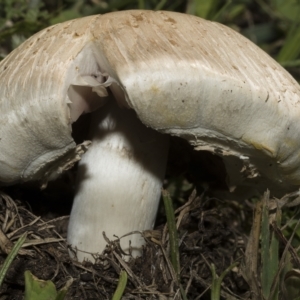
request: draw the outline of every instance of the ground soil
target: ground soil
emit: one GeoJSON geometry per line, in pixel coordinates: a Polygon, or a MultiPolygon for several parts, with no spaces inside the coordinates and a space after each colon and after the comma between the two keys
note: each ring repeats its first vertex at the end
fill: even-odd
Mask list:
{"type": "Polygon", "coordinates": [[[243,278],[242,265],[247,238],[244,232],[250,228],[247,215],[252,215],[252,208],[248,206],[242,210],[238,202],[211,198],[208,187],[200,192],[188,187],[184,194],[186,198],[180,202],[175,203],[177,222],[179,226],[180,263],[181,269],[179,283],[169,260],[169,243],[168,232],[163,213],[161,213],[156,229],[144,233],[146,243],[142,257],[124,262],[121,257],[122,253],[119,247],[118,240],[109,242],[105,251],[96,257],[96,265],[86,262],[82,264],[70,259],[68,252],[68,246],[65,241],[70,205],[70,191],[58,183],[44,191],[39,191],[34,187],[17,187],[4,189],[0,194],[0,220],[2,235],[0,262],[2,264],[14,243],[24,232],[28,232],[27,240],[18,256],[13,262],[6,276],[0,291],[0,299],[10,299],[21,300],[24,296],[24,270],[29,270],[40,279],[53,281],[58,290],[69,284],[67,299],[111,299],[118,283],[120,271],[125,269],[128,274],[128,283],[122,299],[181,299],[180,287],[184,290],[188,299],[210,299],[210,288],[212,280],[212,264],[215,268],[218,276],[231,265],[237,263],[224,279],[222,286],[222,295],[227,298],[232,295],[232,299],[249,299],[248,285],[243,278]]]}

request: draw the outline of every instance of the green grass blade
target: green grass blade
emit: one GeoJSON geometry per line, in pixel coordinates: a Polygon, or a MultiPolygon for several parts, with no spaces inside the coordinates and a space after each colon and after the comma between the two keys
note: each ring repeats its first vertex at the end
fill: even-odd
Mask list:
{"type": "Polygon", "coordinates": [[[299,44],[300,38],[300,25],[295,25],[290,29],[287,37],[285,41],[284,45],[281,49],[277,57],[277,61],[281,63],[290,62],[288,61],[293,61],[299,58],[300,54],[300,42],[299,44]]]}
{"type": "Polygon", "coordinates": [[[220,298],[221,290],[221,286],[216,273],[215,266],[214,264],[211,264],[212,281],[211,292],[211,300],[219,300],[220,298]]]}
{"type": "Polygon", "coordinates": [[[221,288],[222,282],[224,278],[238,263],[237,262],[230,265],[225,271],[224,270],[220,276],[219,277],[216,273],[215,266],[214,264],[211,264],[212,281],[211,292],[211,300],[220,300],[221,296],[221,288]]]}
{"type": "MultiPolygon", "coordinates": [[[[276,280],[279,267],[279,242],[275,232],[271,232],[270,227],[270,214],[269,207],[270,203],[269,194],[268,192],[264,194],[262,201],[262,216],[261,239],[261,261],[262,265],[261,278],[262,294],[263,292],[264,299],[273,300],[277,300],[279,296],[279,284],[276,280]]],[[[275,222],[277,226],[280,226],[281,220],[281,212],[280,208],[276,206],[275,218],[274,222],[275,222]]]]}
{"type": "MultiPolygon", "coordinates": [[[[270,267],[269,271],[269,275],[272,280],[270,291],[271,299],[273,300],[277,300],[279,296],[279,283],[273,281],[276,280],[277,276],[276,277],[279,267],[279,241],[277,237],[275,232],[272,232],[270,246],[269,251],[270,263],[269,267],[270,267]],[[272,287],[273,285],[273,289],[272,291],[272,287]]],[[[278,227],[280,227],[281,219],[281,211],[277,206],[276,211],[276,222],[278,227]]]]}
{"type": "Polygon", "coordinates": [[[0,271],[0,286],[2,285],[3,281],[8,270],[11,264],[18,253],[19,249],[21,248],[27,237],[27,232],[25,232],[18,240],[15,244],[11,251],[5,260],[3,265],[0,271]]]}
{"type": "Polygon", "coordinates": [[[269,272],[270,268],[270,264],[271,264],[269,255],[270,255],[269,251],[270,241],[269,215],[269,209],[268,204],[269,198],[269,194],[265,193],[262,200],[262,212],[261,235],[261,259],[262,267],[261,276],[262,290],[264,298],[267,299],[269,298],[270,291],[273,279],[270,275],[269,272]]]}
{"type": "Polygon", "coordinates": [[[155,6],[154,10],[162,10],[167,2],[167,0],[162,0],[155,6]]]}
{"type": "Polygon", "coordinates": [[[112,300],[119,300],[121,299],[127,284],[127,275],[126,271],[121,271],[120,274],[119,281],[115,292],[113,296],[112,300]]]}
{"type": "Polygon", "coordinates": [[[179,281],[180,269],[179,249],[178,242],[178,238],[176,225],[174,211],[171,197],[167,191],[163,190],[162,193],[163,200],[166,213],[168,228],[169,232],[170,250],[170,259],[178,279],[179,281]]]}

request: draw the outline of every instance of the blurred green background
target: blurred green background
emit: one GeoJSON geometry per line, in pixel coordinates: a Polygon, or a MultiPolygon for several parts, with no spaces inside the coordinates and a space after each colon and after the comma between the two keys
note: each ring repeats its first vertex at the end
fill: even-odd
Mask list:
{"type": "Polygon", "coordinates": [[[113,0],[109,1],[97,0],[48,0],[44,1],[38,0],[0,0],[0,60],[27,38],[36,32],[50,25],[71,19],[94,14],[101,14],[113,11],[129,9],[171,10],[196,15],[203,18],[219,22],[231,27],[246,36],[265,50],[285,67],[299,80],[300,76],[300,0],[200,0],[113,0]]]}

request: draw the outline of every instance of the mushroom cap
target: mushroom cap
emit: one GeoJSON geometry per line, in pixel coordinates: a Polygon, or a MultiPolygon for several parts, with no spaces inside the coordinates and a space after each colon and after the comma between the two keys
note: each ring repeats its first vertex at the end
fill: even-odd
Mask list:
{"type": "Polygon", "coordinates": [[[71,164],[85,149],[87,145],[76,146],[71,136],[71,124],[83,111],[91,111],[104,103],[101,99],[84,100],[87,93],[75,87],[81,86],[90,87],[101,97],[106,95],[108,85],[121,105],[134,109],[142,123],[159,131],[186,139],[198,150],[208,150],[224,157],[225,164],[230,175],[232,184],[239,184],[239,179],[235,179],[236,174],[245,178],[258,176],[283,188],[290,189],[300,184],[300,141],[298,134],[300,127],[300,87],[290,74],[263,51],[240,34],[225,26],[190,15],[171,12],[134,10],[87,17],[55,25],[36,34],[11,53],[0,65],[0,110],[2,114],[0,129],[0,180],[9,183],[43,178],[46,180],[71,164]]]}

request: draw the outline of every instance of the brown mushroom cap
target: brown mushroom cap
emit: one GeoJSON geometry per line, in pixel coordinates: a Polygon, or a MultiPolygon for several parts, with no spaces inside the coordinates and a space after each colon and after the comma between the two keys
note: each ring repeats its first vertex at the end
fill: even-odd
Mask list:
{"type": "MultiPolygon", "coordinates": [[[[282,187],[291,188],[300,184],[300,167],[299,110],[300,90],[298,83],[275,61],[251,42],[231,29],[219,24],[188,15],[171,12],[141,11],[137,10],[111,13],[74,20],[50,27],[33,36],[2,61],[0,67],[0,110],[2,114],[0,128],[0,179],[4,182],[24,181],[43,177],[45,172],[51,177],[54,168],[59,170],[72,163],[78,152],[84,151],[81,146],[76,150],[71,134],[71,112],[77,110],[76,97],[70,95],[70,86],[89,86],[101,96],[105,95],[105,87],[110,86],[119,103],[132,108],[144,124],[161,132],[185,138],[199,150],[204,149],[212,151],[219,155],[239,160],[246,176],[260,174],[270,182],[281,183],[282,187]]],[[[89,110],[89,104],[79,105],[79,112],[89,110]]],[[[79,103],[85,95],[78,95],[79,103]]]]}

